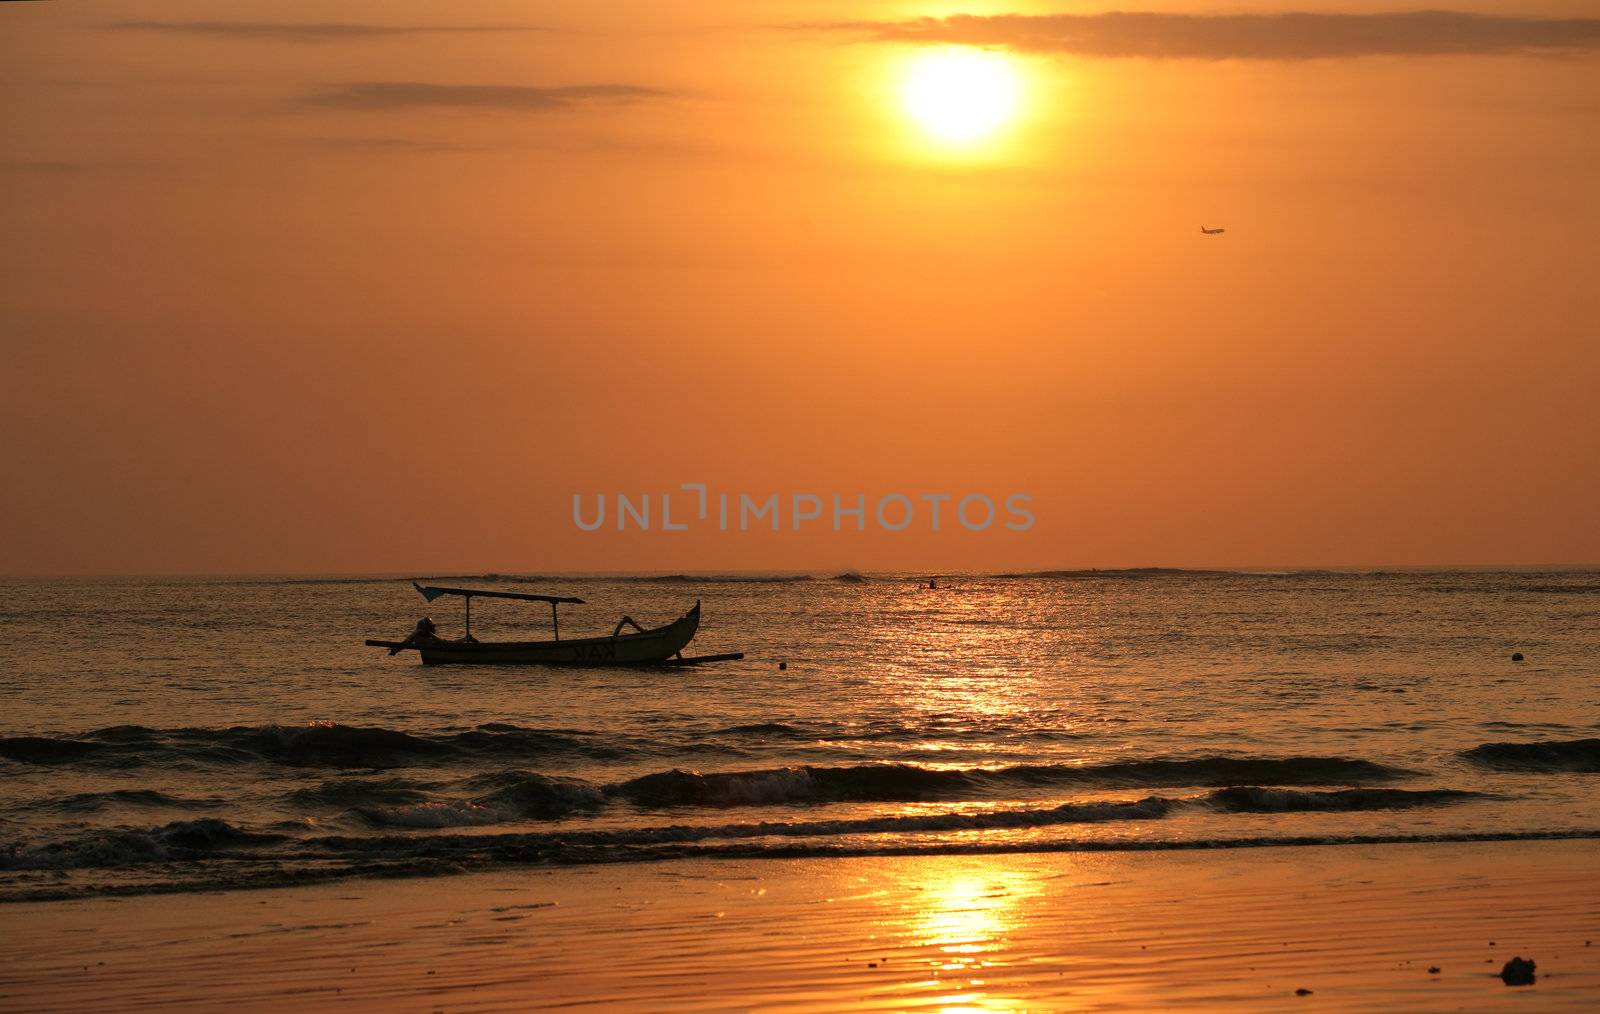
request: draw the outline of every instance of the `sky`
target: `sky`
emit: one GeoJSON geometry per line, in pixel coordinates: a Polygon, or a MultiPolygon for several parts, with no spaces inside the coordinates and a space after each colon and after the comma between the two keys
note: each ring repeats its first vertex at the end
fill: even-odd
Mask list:
{"type": "Polygon", "coordinates": [[[0,575],[75,574],[808,570],[1023,570],[1089,567],[1575,565],[1600,563],[1599,287],[1600,1],[1453,3],[1442,13],[1368,2],[721,2],[139,2],[0,4],[0,346],[9,383],[0,408],[0,575]],[[877,526],[871,506],[887,494],[1027,495],[1027,530],[877,526]],[[693,500],[680,483],[784,502],[781,529],[660,531],[659,496],[672,492],[675,521],[693,500]],[[576,527],[573,495],[591,512],[599,494],[656,499],[652,530],[576,527]],[[789,519],[794,494],[867,499],[867,531],[789,519]]]}

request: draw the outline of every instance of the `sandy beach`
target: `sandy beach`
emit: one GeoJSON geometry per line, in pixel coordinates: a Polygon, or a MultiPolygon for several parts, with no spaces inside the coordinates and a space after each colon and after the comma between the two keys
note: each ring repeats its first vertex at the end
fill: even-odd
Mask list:
{"type": "Polygon", "coordinates": [[[424,880],[356,881],[306,888],[6,905],[1,911],[9,955],[0,974],[0,1005],[13,1010],[62,1011],[92,1008],[498,1010],[577,1006],[647,1010],[763,1010],[1314,1009],[1593,1009],[1600,987],[1600,856],[1590,841],[1126,853],[727,861],[681,860],[648,865],[539,868],[424,880]],[[1515,954],[1538,961],[1537,983],[1509,988],[1496,975],[1515,954]]]}

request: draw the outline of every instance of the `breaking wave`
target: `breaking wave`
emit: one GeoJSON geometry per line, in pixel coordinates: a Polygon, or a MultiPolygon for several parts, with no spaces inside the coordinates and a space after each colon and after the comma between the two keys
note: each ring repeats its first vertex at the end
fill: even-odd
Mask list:
{"type": "Polygon", "coordinates": [[[297,789],[287,794],[286,799],[293,806],[303,808],[353,808],[361,806],[402,805],[420,803],[429,800],[429,784],[401,779],[351,779],[326,781],[317,786],[297,789]]]}
{"type": "Polygon", "coordinates": [[[1062,786],[1101,787],[1207,787],[1253,783],[1282,785],[1347,784],[1411,777],[1412,772],[1363,760],[1333,757],[1255,758],[1211,757],[1195,759],[1157,759],[1082,765],[1020,765],[995,769],[935,769],[899,764],[823,767],[813,766],[733,772],[704,773],[680,770],[652,773],[607,788],[607,792],[644,807],[721,806],[813,802],[883,801],[911,802],[943,799],[984,798],[1008,788],[1062,786]]]}
{"type": "MultiPolygon", "coordinates": [[[[845,818],[833,820],[778,821],[473,835],[296,837],[245,830],[216,819],[172,822],[160,828],[102,830],[55,842],[12,847],[0,853],[0,870],[115,868],[182,861],[201,862],[220,858],[288,862],[298,859],[420,858],[512,862],[585,862],[585,854],[574,849],[600,850],[610,848],[751,838],[833,838],[867,835],[1019,829],[1106,822],[1159,820],[1178,810],[1207,808],[1227,813],[1348,812],[1446,805],[1484,797],[1479,793],[1455,790],[1356,789],[1315,792],[1253,787],[1230,787],[1191,797],[1150,796],[1142,799],[1067,803],[1057,807],[845,818]]],[[[522,815],[532,796],[534,808],[545,806],[556,796],[566,797],[565,805],[600,805],[598,792],[582,784],[530,775],[487,799],[461,802],[434,802],[393,809],[375,823],[408,828],[468,827],[485,825],[522,815]]]]}
{"type": "Polygon", "coordinates": [[[59,870],[93,868],[116,868],[144,864],[202,860],[217,857],[226,849],[266,845],[285,841],[287,836],[241,830],[220,819],[207,819],[173,822],[159,828],[139,830],[129,829],[104,829],[61,841],[0,849],[0,870],[59,870]]]}
{"type": "Polygon", "coordinates": [[[523,820],[555,820],[577,812],[598,810],[608,803],[602,789],[579,779],[546,776],[524,771],[509,771],[470,779],[469,784],[493,789],[485,794],[468,800],[427,800],[396,806],[356,806],[355,811],[371,823],[382,826],[437,828],[484,825],[523,820]]]}
{"type": "Polygon", "coordinates": [[[1565,741],[1541,741],[1521,743],[1500,742],[1484,744],[1462,752],[1463,758],[1478,764],[1500,770],[1538,772],[1600,772],[1600,738],[1565,741]]]}
{"type": "Polygon", "coordinates": [[[1489,798],[1487,794],[1473,791],[1446,789],[1407,790],[1390,788],[1357,788],[1315,792],[1253,786],[1236,786],[1217,790],[1204,797],[1205,803],[1220,811],[1235,813],[1348,812],[1407,809],[1489,798]]]}
{"type": "MultiPolygon", "coordinates": [[[[929,725],[759,722],[648,739],[570,729],[542,729],[492,722],[463,731],[421,732],[337,724],[241,726],[226,729],[114,727],[67,737],[28,736],[0,738],[0,758],[26,765],[120,770],[142,766],[370,770],[537,762],[542,766],[578,762],[721,755],[729,759],[747,755],[755,743],[788,742],[792,750],[834,757],[854,749],[840,744],[945,739],[987,741],[997,734],[987,723],[932,721],[929,725]]],[[[715,805],[773,802],[982,798],[1000,787],[1069,785],[1120,787],[1217,786],[1237,784],[1356,784],[1410,777],[1414,772],[1358,758],[1310,756],[1279,758],[1214,756],[1197,758],[1148,758],[1090,764],[1035,764],[996,769],[937,769],[886,763],[838,767],[807,766],[710,773],[672,769],[647,774],[607,790],[644,806],[715,805]]],[[[1084,737],[1081,731],[1041,728],[1011,735],[1020,740],[1064,742],[1084,737]]],[[[303,803],[329,805],[340,802],[331,782],[316,790],[328,798],[303,797],[303,803]]],[[[384,805],[423,801],[401,797],[368,801],[384,805]]]]}
{"type": "MultiPolygon", "coordinates": [[[[914,839],[793,840],[714,842],[674,842],[598,845],[552,843],[542,847],[514,841],[517,836],[472,835],[411,837],[391,840],[412,843],[410,852],[347,857],[342,862],[319,865],[287,865],[272,861],[249,867],[234,863],[219,869],[200,868],[187,878],[124,883],[59,881],[48,886],[27,885],[0,895],[0,902],[61,900],[75,898],[272,888],[366,877],[389,878],[439,876],[529,864],[581,864],[662,861],[676,859],[767,859],[1180,851],[1424,844],[1428,843],[1575,840],[1600,840],[1600,827],[1536,831],[1448,831],[1433,833],[1291,834],[1228,837],[1071,839],[1013,841],[914,839]],[[415,843],[439,843],[439,848],[417,848],[415,843]]],[[[6,858],[0,855],[0,869],[6,869],[6,858]]]]}
{"type": "MultiPolygon", "coordinates": [[[[675,808],[727,809],[741,806],[817,804],[850,801],[900,802],[997,798],[1004,795],[1006,772],[945,772],[911,768],[866,767],[854,769],[776,769],[771,771],[705,775],[681,771],[663,772],[616,784],[598,785],[580,779],[513,770],[471,777],[453,785],[456,795],[443,798],[440,786],[397,779],[336,780],[291,791],[283,797],[291,807],[351,814],[368,826],[419,829],[475,827],[593,815],[618,802],[631,802],[645,810],[675,808]],[[994,779],[987,795],[976,782],[966,786],[950,777],[975,775],[994,779]],[[848,785],[849,796],[838,794],[840,779],[848,785]]],[[[1220,812],[1278,812],[1383,810],[1455,802],[1476,795],[1452,790],[1413,790],[1358,788],[1308,792],[1260,786],[1234,787],[1216,790],[1202,799],[1205,805],[1220,812]]],[[[1127,803],[1070,804],[1042,812],[1079,815],[1097,813],[1096,806],[1120,820],[1127,803]]],[[[1156,804],[1150,798],[1137,804],[1147,810],[1156,804]]]]}

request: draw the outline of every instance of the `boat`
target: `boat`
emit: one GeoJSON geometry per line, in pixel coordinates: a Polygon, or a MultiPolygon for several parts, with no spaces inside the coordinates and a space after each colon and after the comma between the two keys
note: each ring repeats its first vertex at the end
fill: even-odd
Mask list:
{"type": "Polygon", "coordinates": [[[557,610],[559,604],[585,604],[582,598],[462,588],[425,586],[413,582],[413,586],[429,602],[446,595],[463,597],[467,606],[464,637],[452,640],[439,637],[430,620],[423,620],[404,641],[366,640],[365,645],[390,649],[390,655],[409,650],[418,650],[423,664],[628,666],[683,665],[742,659],[742,652],[685,658],[682,653],[698,631],[701,612],[700,601],[678,619],[656,628],[646,629],[626,615],[620,620],[610,635],[561,640],[557,610]],[[471,602],[474,597],[518,600],[549,603],[554,637],[544,641],[478,641],[471,634],[471,602]],[[633,632],[623,633],[631,625],[633,632]]]}

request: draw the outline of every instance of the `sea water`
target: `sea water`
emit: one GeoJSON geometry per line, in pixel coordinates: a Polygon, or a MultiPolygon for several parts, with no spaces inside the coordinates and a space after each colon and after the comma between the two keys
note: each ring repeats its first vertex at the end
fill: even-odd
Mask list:
{"type": "MultiPolygon", "coordinates": [[[[361,644],[366,637],[400,639],[427,612],[447,637],[460,636],[460,601],[424,602],[403,577],[8,580],[0,583],[0,899],[290,884],[355,875],[422,876],[535,864],[628,863],[675,857],[834,855],[1031,850],[1158,849],[1600,835],[1600,572],[1243,572],[1130,571],[996,575],[881,575],[451,577],[452,583],[584,597],[586,606],[563,606],[563,636],[608,635],[624,612],[648,627],[668,622],[702,600],[704,621],[689,654],[745,651],[744,661],[676,668],[432,667],[361,644]]],[[[472,625],[479,640],[548,637],[544,605],[477,599],[472,625]]]]}

